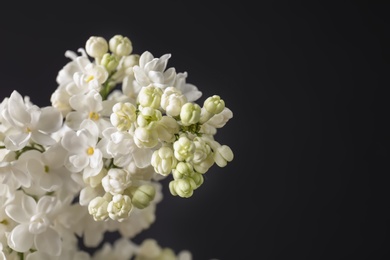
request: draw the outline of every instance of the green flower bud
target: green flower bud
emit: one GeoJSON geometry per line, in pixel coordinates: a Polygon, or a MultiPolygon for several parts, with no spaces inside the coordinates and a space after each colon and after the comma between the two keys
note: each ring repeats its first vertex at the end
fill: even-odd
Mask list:
{"type": "Polygon", "coordinates": [[[111,52],[120,57],[129,55],[132,51],[133,49],[131,41],[126,37],[121,36],[123,35],[116,35],[110,39],[109,42],[109,48],[111,52]]]}
{"type": "Polygon", "coordinates": [[[154,198],[156,193],[154,186],[146,184],[140,186],[134,187],[134,186],[129,188],[129,191],[131,195],[132,199],[133,206],[140,209],[146,208],[154,198]]]}
{"type": "Polygon", "coordinates": [[[183,198],[187,198],[191,197],[196,186],[195,181],[190,178],[186,178],[184,179],[180,179],[174,180],[169,183],[169,187],[171,194],[175,196],[177,195],[183,198]]]}
{"type": "Polygon", "coordinates": [[[187,103],[186,103],[181,107],[180,116],[181,121],[184,126],[187,126],[198,123],[200,118],[201,111],[201,107],[198,104],[189,102],[187,103]]]}
{"type": "Polygon", "coordinates": [[[100,64],[104,66],[107,70],[109,72],[110,72],[114,71],[117,67],[119,63],[118,59],[114,56],[108,53],[105,53],[102,58],[100,64]]]}
{"type": "Polygon", "coordinates": [[[212,96],[207,98],[204,103],[204,107],[208,113],[214,114],[218,114],[221,112],[222,112],[225,107],[225,103],[218,95],[214,95],[212,96]]]}

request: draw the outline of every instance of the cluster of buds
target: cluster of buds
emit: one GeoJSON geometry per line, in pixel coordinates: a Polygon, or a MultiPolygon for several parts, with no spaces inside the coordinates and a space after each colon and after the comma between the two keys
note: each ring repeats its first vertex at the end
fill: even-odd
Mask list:
{"type": "MultiPolygon", "coordinates": [[[[51,105],[43,108],[35,105],[26,97],[15,91],[0,104],[0,184],[2,188],[0,195],[0,225],[5,226],[0,231],[0,246],[6,245],[11,251],[27,255],[32,252],[58,256],[65,252],[61,243],[73,235],[89,237],[87,244],[98,244],[101,240],[89,236],[88,225],[84,227],[70,228],[76,221],[71,219],[85,220],[89,217],[96,222],[111,223],[143,223],[133,231],[129,231],[119,224],[115,227],[125,236],[130,238],[153,222],[155,205],[162,200],[160,180],[170,176],[169,189],[172,195],[188,198],[204,183],[204,174],[215,164],[222,168],[233,159],[233,153],[229,146],[220,144],[214,137],[217,131],[233,116],[232,111],[225,106],[225,101],[218,95],[209,96],[201,106],[196,102],[202,94],[197,87],[186,82],[187,73],[177,73],[174,68],[167,68],[170,53],[157,58],[147,51],[141,54],[133,54],[132,42],[126,37],[116,35],[107,41],[104,37],[92,36],[86,41],[85,48],[79,48],[80,55],[72,51],[66,51],[65,56],[71,59],[59,72],[56,79],[59,87],[51,94],[51,105]],[[41,241],[50,241],[50,246],[46,247],[41,241]],[[22,202],[21,210],[17,207],[22,202]]],[[[107,224],[101,231],[113,230],[113,225],[107,224]]]]}

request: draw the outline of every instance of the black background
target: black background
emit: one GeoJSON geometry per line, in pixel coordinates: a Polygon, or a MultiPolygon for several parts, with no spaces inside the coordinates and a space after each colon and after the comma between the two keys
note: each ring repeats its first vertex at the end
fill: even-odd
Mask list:
{"type": "Polygon", "coordinates": [[[389,181],[389,129],[387,125],[389,118],[388,100],[390,47],[389,5],[351,1],[316,1],[304,3],[297,1],[259,1],[255,4],[215,2],[211,4],[181,1],[152,1],[144,5],[124,2],[93,10],[75,5],[74,10],[62,11],[60,7],[40,14],[17,10],[4,10],[0,18],[0,88],[1,98],[8,97],[14,88],[40,106],[49,105],[50,95],[57,86],[55,78],[59,70],[69,61],[64,55],[66,50],[77,51],[90,36],[111,37],[118,33],[132,39],[135,54],[148,50],[157,57],[167,53],[173,54],[168,64],[179,72],[188,71],[187,82],[194,84],[203,92],[201,100],[218,93],[235,115],[217,134],[216,140],[231,147],[235,155],[234,160],[224,168],[213,167],[205,176],[205,183],[188,199],[170,196],[166,182],[164,200],[158,205],[156,222],[147,230],[134,239],[138,242],[147,237],[156,238],[161,245],[173,248],[177,252],[185,248],[192,252],[194,260],[218,259],[222,260],[237,259],[389,259],[389,181]]]}

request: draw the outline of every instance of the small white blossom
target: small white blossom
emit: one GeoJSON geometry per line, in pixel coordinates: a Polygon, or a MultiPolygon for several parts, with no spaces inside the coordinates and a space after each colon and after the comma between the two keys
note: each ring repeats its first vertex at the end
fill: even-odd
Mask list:
{"type": "Polygon", "coordinates": [[[14,250],[21,252],[26,252],[34,247],[38,250],[50,254],[48,255],[58,256],[61,252],[61,236],[54,228],[53,224],[54,222],[55,212],[60,206],[59,202],[55,197],[45,196],[41,197],[37,203],[32,197],[31,197],[19,191],[15,200],[6,207],[6,211],[7,215],[19,224],[12,230],[8,236],[8,245],[14,250]]]}
{"type": "Polygon", "coordinates": [[[131,199],[128,195],[117,194],[112,197],[112,200],[108,203],[107,210],[110,218],[114,220],[116,220],[120,222],[128,218],[133,208],[132,204],[131,199]]]}
{"type": "Polygon", "coordinates": [[[122,194],[125,189],[131,185],[131,177],[130,173],[126,170],[117,168],[113,168],[108,171],[108,172],[106,176],[102,179],[102,184],[105,191],[111,193],[112,195],[121,194],[122,194]]]}

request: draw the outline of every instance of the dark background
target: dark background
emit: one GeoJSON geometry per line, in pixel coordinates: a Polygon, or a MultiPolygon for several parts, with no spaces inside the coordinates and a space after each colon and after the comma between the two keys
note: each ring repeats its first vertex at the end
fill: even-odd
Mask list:
{"type": "Polygon", "coordinates": [[[214,167],[205,175],[205,183],[188,199],[170,196],[166,182],[164,200],[158,205],[156,223],[134,239],[138,242],[147,237],[156,238],[161,245],[173,248],[177,252],[185,248],[192,252],[194,260],[219,259],[311,259],[389,259],[389,183],[387,177],[389,173],[389,104],[388,100],[390,48],[389,5],[354,1],[303,3],[299,1],[256,1],[256,5],[243,2],[203,4],[192,1],[157,1],[144,4],[116,3],[114,7],[94,11],[78,6],[64,13],[58,8],[40,14],[15,10],[4,10],[0,18],[0,55],[1,98],[8,96],[14,88],[38,105],[49,105],[50,96],[57,86],[55,79],[58,72],[69,60],[63,55],[66,50],[77,51],[91,35],[109,38],[120,33],[132,40],[135,54],[148,50],[157,57],[167,53],[173,54],[168,64],[179,72],[188,71],[187,82],[194,84],[203,92],[202,99],[214,94],[220,95],[235,115],[217,134],[216,140],[231,147],[236,157],[224,168],[214,167]]]}

